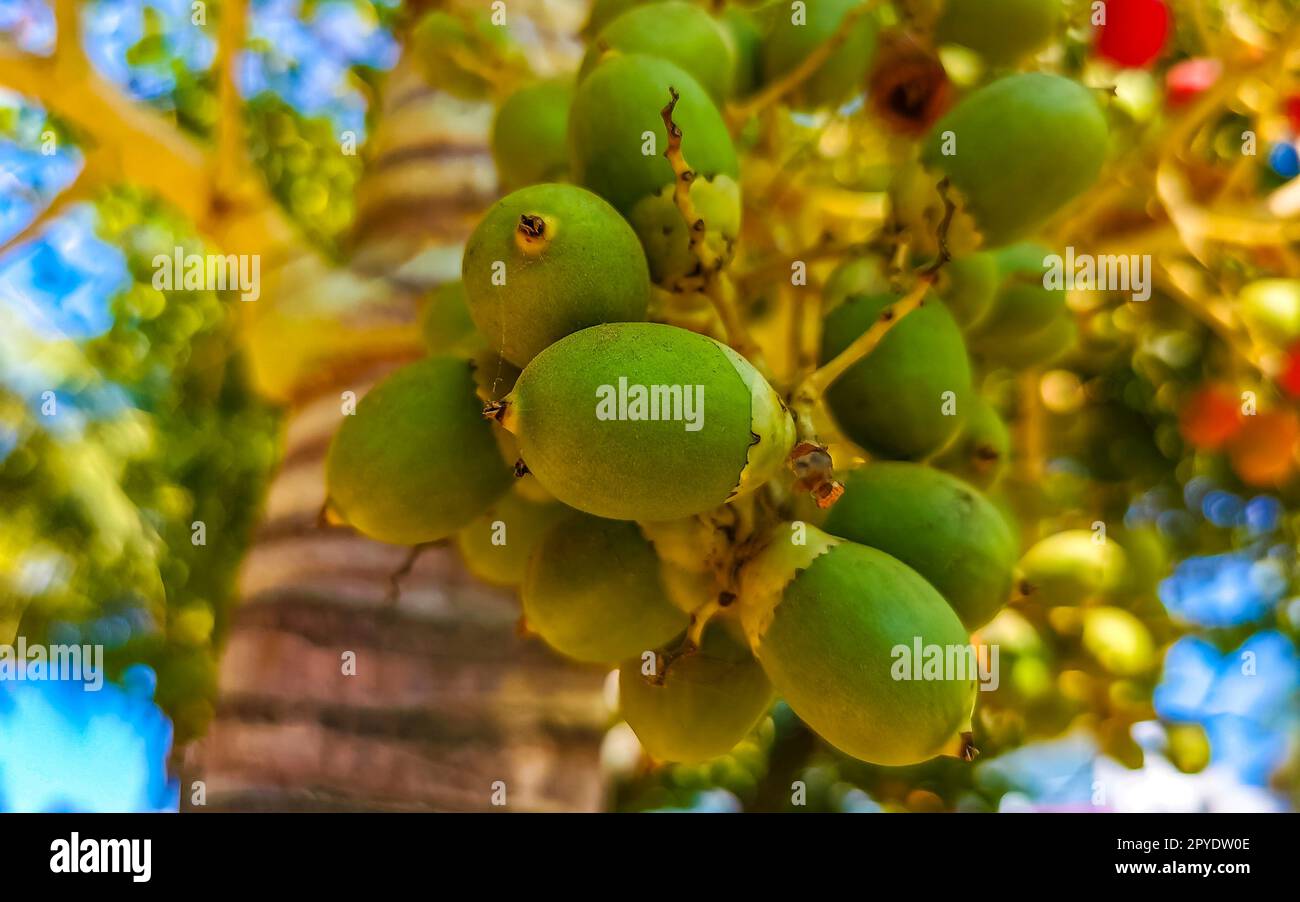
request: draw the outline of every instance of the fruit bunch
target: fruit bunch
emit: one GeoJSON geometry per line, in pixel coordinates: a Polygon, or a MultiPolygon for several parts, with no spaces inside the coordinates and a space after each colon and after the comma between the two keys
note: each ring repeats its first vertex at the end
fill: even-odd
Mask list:
{"type": "Polygon", "coordinates": [[[728,752],[752,730],[777,696],[829,743],[863,761],[900,766],[947,754],[970,759],[977,671],[948,664],[975,654],[973,635],[1026,587],[1016,578],[1020,529],[994,495],[1012,452],[1009,428],[979,386],[989,371],[1043,366],[1072,346],[1076,328],[1061,291],[1047,287],[1041,227],[1093,184],[1107,159],[1108,116],[1094,92],[1066,75],[1010,71],[1060,33],[1061,5],[1054,0],[884,4],[875,0],[775,0],[757,5],[597,0],[587,32],[587,54],[571,78],[528,81],[501,97],[490,145],[505,195],[484,214],[465,245],[461,281],[435,292],[424,311],[429,357],[399,369],[370,390],[338,430],[328,457],[329,514],[377,540],[411,547],[452,540],[476,576],[519,591],[525,628],[567,658],[618,667],[621,712],[653,759],[696,762],[728,752]],[[949,82],[935,46],[958,43],[986,59],[986,78],[959,88],[949,82]],[[851,114],[853,98],[870,93],[871,104],[851,114]]]}

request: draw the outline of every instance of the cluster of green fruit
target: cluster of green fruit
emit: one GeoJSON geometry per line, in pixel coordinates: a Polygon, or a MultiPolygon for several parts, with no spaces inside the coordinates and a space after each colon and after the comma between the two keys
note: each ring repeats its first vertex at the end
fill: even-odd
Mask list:
{"type": "MultiPolygon", "coordinates": [[[[1088,90],[1059,75],[1013,74],[971,92],[898,164],[891,234],[911,234],[934,256],[900,268],[898,248],[846,260],[824,283],[820,364],[836,364],[836,375],[814,399],[822,421],[872,459],[843,480],[807,479],[828,457],[795,399],[825,369],[772,377],[760,346],[740,339],[747,304],[727,275],[742,248],[742,157],[723,109],[766,91],[781,114],[830,108],[862,91],[880,29],[904,27],[867,2],[822,0],[709,10],[678,0],[641,3],[598,2],[577,80],[525,86],[500,106],[491,143],[506,196],[487,211],[465,246],[461,280],[431,298],[424,323],[431,356],[397,371],[371,390],[338,431],[328,461],[329,504],[337,517],[375,539],[410,546],[453,538],[472,572],[492,583],[519,587],[526,627],[567,657],[619,667],[621,711],[653,758],[690,762],[725,753],[746,736],[778,695],[821,736],[856,758],[903,765],[944,753],[969,755],[974,674],[911,680],[895,667],[899,647],[958,649],[1012,597],[1020,539],[1004,514],[982,491],[997,483],[1009,455],[1008,429],[974,387],[981,368],[1042,363],[1073,338],[1060,296],[1041,286],[1042,248],[1016,242],[1093,182],[1105,158],[1107,123],[1088,90]],[[699,296],[718,311],[711,325],[694,332],[663,312],[699,296]]],[[[991,2],[962,15],[1011,17],[1036,4],[991,2]]],[[[975,28],[964,40],[1007,39],[1007,30],[975,28]]]]}

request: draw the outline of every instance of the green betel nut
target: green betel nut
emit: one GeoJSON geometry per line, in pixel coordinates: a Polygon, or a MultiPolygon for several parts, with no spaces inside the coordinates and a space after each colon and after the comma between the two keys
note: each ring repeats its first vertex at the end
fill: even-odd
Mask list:
{"type": "MultiPolygon", "coordinates": [[[[899,459],[918,459],[944,447],[955,435],[962,421],[960,399],[971,394],[971,371],[961,331],[947,307],[933,297],[896,324],[867,358],[855,364],[826,391],[826,400],[838,426],[848,438],[876,456],[899,459]]],[[[876,322],[885,308],[898,299],[892,295],[850,296],[826,317],[819,360],[824,364],[834,358],[876,322]]]]}
{"type": "Polygon", "coordinates": [[[1062,5],[1060,0],[945,0],[944,9],[936,25],[935,38],[938,42],[958,44],[973,50],[991,64],[1009,64],[1042,48],[1054,38],[1061,19],[1062,5]]]}
{"type": "Polygon", "coordinates": [[[651,297],[648,267],[637,236],[619,213],[593,193],[572,185],[544,184],[521,189],[500,200],[488,211],[467,242],[461,271],[471,315],[488,344],[517,366],[524,366],[541,350],[569,334],[599,323],[643,320],[651,297]]]}
{"type": "Polygon", "coordinates": [[[696,176],[711,179],[721,174],[739,180],[739,167],[735,150],[724,120],[704,87],[688,73],[669,61],[641,54],[627,54],[606,58],[580,83],[570,116],[569,144],[574,180],[602,196],[625,215],[642,199],[655,194],[675,180],[672,167],[664,155],[669,139],[660,113],[670,100],[670,87],[680,94],[672,118],[683,133],[682,152],[696,176]]]}
{"type": "Polygon", "coordinates": [[[458,280],[443,285],[431,292],[421,312],[420,324],[425,346],[431,354],[442,354],[471,358],[482,350],[485,344],[484,340],[477,330],[469,311],[463,283],[458,280]]]}
{"type": "MultiPolygon", "coordinates": [[[[791,72],[819,47],[835,35],[846,15],[860,5],[860,0],[805,0],[801,4],[783,0],[775,0],[757,11],[766,29],[761,50],[762,78],[770,84],[791,72]]],[[[876,43],[877,23],[869,13],[860,16],[850,29],[847,39],[793,93],[788,102],[793,108],[807,110],[836,105],[864,90],[876,43]]]]}
{"type": "Polygon", "coordinates": [[[538,355],[522,373],[514,390],[497,408],[503,426],[516,435],[525,464],[547,490],[568,506],[610,519],[671,520],[708,511],[763,484],[782,469],[794,442],[794,423],[777,394],[743,357],[715,340],[661,323],[625,323],[593,327],[565,338],[538,355]]]}
{"type": "Polygon", "coordinates": [[[552,527],[533,551],[521,590],[526,625],[557,651],[576,660],[610,664],[661,646],[683,631],[688,623],[688,616],[669,601],[660,576],[660,560],[634,523],[609,521],[575,513],[552,527]]]}
{"type": "Polygon", "coordinates": [[[573,85],[570,79],[554,79],[522,87],[511,95],[500,107],[494,120],[491,138],[491,148],[500,187],[507,192],[534,184],[564,180],[568,176],[569,162],[567,146],[568,117],[573,95],[573,85]]]}
{"type": "Polygon", "coordinates": [[[954,474],[981,489],[987,489],[997,484],[1007,468],[1011,452],[1011,440],[1008,428],[990,404],[977,394],[965,399],[966,411],[961,431],[956,439],[934,462],[936,466],[954,474]]]}
{"type": "Polygon", "coordinates": [[[974,488],[951,474],[913,463],[878,462],[851,473],[845,481],[845,494],[831,511],[823,526],[828,533],[886,552],[916,570],[946,599],[967,629],[976,629],[988,622],[1011,597],[1014,571],[1019,550],[1016,536],[999,510],[974,488]]]}
{"type": "Polygon", "coordinates": [[[679,0],[666,0],[657,3],[633,7],[605,25],[593,40],[582,62],[578,80],[585,78],[607,53],[620,54],[636,53],[667,60],[692,75],[707,91],[715,103],[722,104],[730,94],[734,73],[734,55],[729,38],[720,24],[699,6],[679,0]]]}
{"type": "MultiPolygon", "coordinates": [[[[731,636],[724,624],[710,624],[697,651],[673,660],[662,675],[644,673],[647,659],[638,656],[626,661],[619,668],[620,711],[637,736],[646,752],[659,761],[699,762],[725,754],[745,738],[773,702],[772,685],[746,646],[731,636]]],[[[654,659],[653,666],[662,666],[663,658],[654,659]]]]}
{"type": "Polygon", "coordinates": [[[469,361],[450,357],[434,357],[400,368],[370,390],[358,404],[354,415],[345,417],[332,442],[327,459],[327,482],[330,504],[345,521],[367,536],[392,544],[413,545],[445,538],[481,514],[510,487],[510,471],[500,455],[491,424],[483,420],[469,361]]]}
{"type": "Polygon", "coordinates": [[[493,585],[516,586],[522,582],[531,553],[552,526],[573,512],[557,502],[539,502],[528,500],[517,489],[506,494],[488,511],[456,534],[456,546],[467,568],[475,577],[493,585]]]}
{"type": "Polygon", "coordinates": [[[996,247],[1016,238],[1043,222],[1097,181],[1108,152],[1108,125],[1098,104],[1089,89],[1063,76],[1029,73],[1007,76],[973,92],[936,123],[925,143],[921,159],[935,174],[949,178],[951,195],[982,236],[983,247],[996,247]]]}
{"type": "MultiPolygon", "coordinates": [[[[627,218],[643,244],[654,283],[673,290],[683,278],[701,275],[699,259],[691,244],[691,229],[674,201],[674,186],[668,185],[655,195],[644,198],[633,207],[627,218]]],[[[723,262],[730,261],[734,245],[740,234],[742,205],[739,185],[728,176],[720,175],[713,179],[699,178],[692,181],[689,192],[694,209],[706,228],[697,240],[705,244],[716,259],[723,262]]]]}
{"type": "Polygon", "coordinates": [[[806,526],[805,544],[793,544],[790,523],[775,530],[770,544],[741,570],[740,614],[749,644],[779,694],[808,726],[843,752],[870,763],[898,766],[916,763],[943,754],[966,754],[977,675],[969,673],[918,673],[909,657],[914,649],[969,650],[967,634],[948,603],[918,573],[884,552],[847,542],[806,526]]]}

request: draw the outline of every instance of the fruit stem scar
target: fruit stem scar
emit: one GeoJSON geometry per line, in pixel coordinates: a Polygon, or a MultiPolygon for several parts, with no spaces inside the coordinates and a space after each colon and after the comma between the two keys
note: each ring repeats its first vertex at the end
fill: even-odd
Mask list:
{"type": "Polygon", "coordinates": [[[540,253],[549,243],[553,236],[544,217],[534,214],[525,213],[520,215],[519,223],[516,228],[516,244],[523,253],[533,255],[540,253]]]}
{"type": "Polygon", "coordinates": [[[836,31],[805,57],[799,64],[744,103],[731,106],[727,109],[726,117],[729,127],[734,131],[761,111],[794,91],[817,71],[849,37],[858,20],[871,13],[880,5],[881,0],[870,0],[848,11],[841,20],[836,31]]]}

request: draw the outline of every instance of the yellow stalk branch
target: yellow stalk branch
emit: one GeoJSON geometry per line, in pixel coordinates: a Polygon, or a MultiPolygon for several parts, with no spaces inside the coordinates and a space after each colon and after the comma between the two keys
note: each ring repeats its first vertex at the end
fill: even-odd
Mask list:
{"type": "Polygon", "coordinates": [[[838,355],[805,378],[796,392],[794,400],[797,405],[803,400],[819,401],[827,388],[841,377],[852,367],[866,358],[876,349],[884,338],[902,319],[922,305],[933,281],[932,275],[922,278],[908,294],[884,309],[875,323],[838,355]]]}

